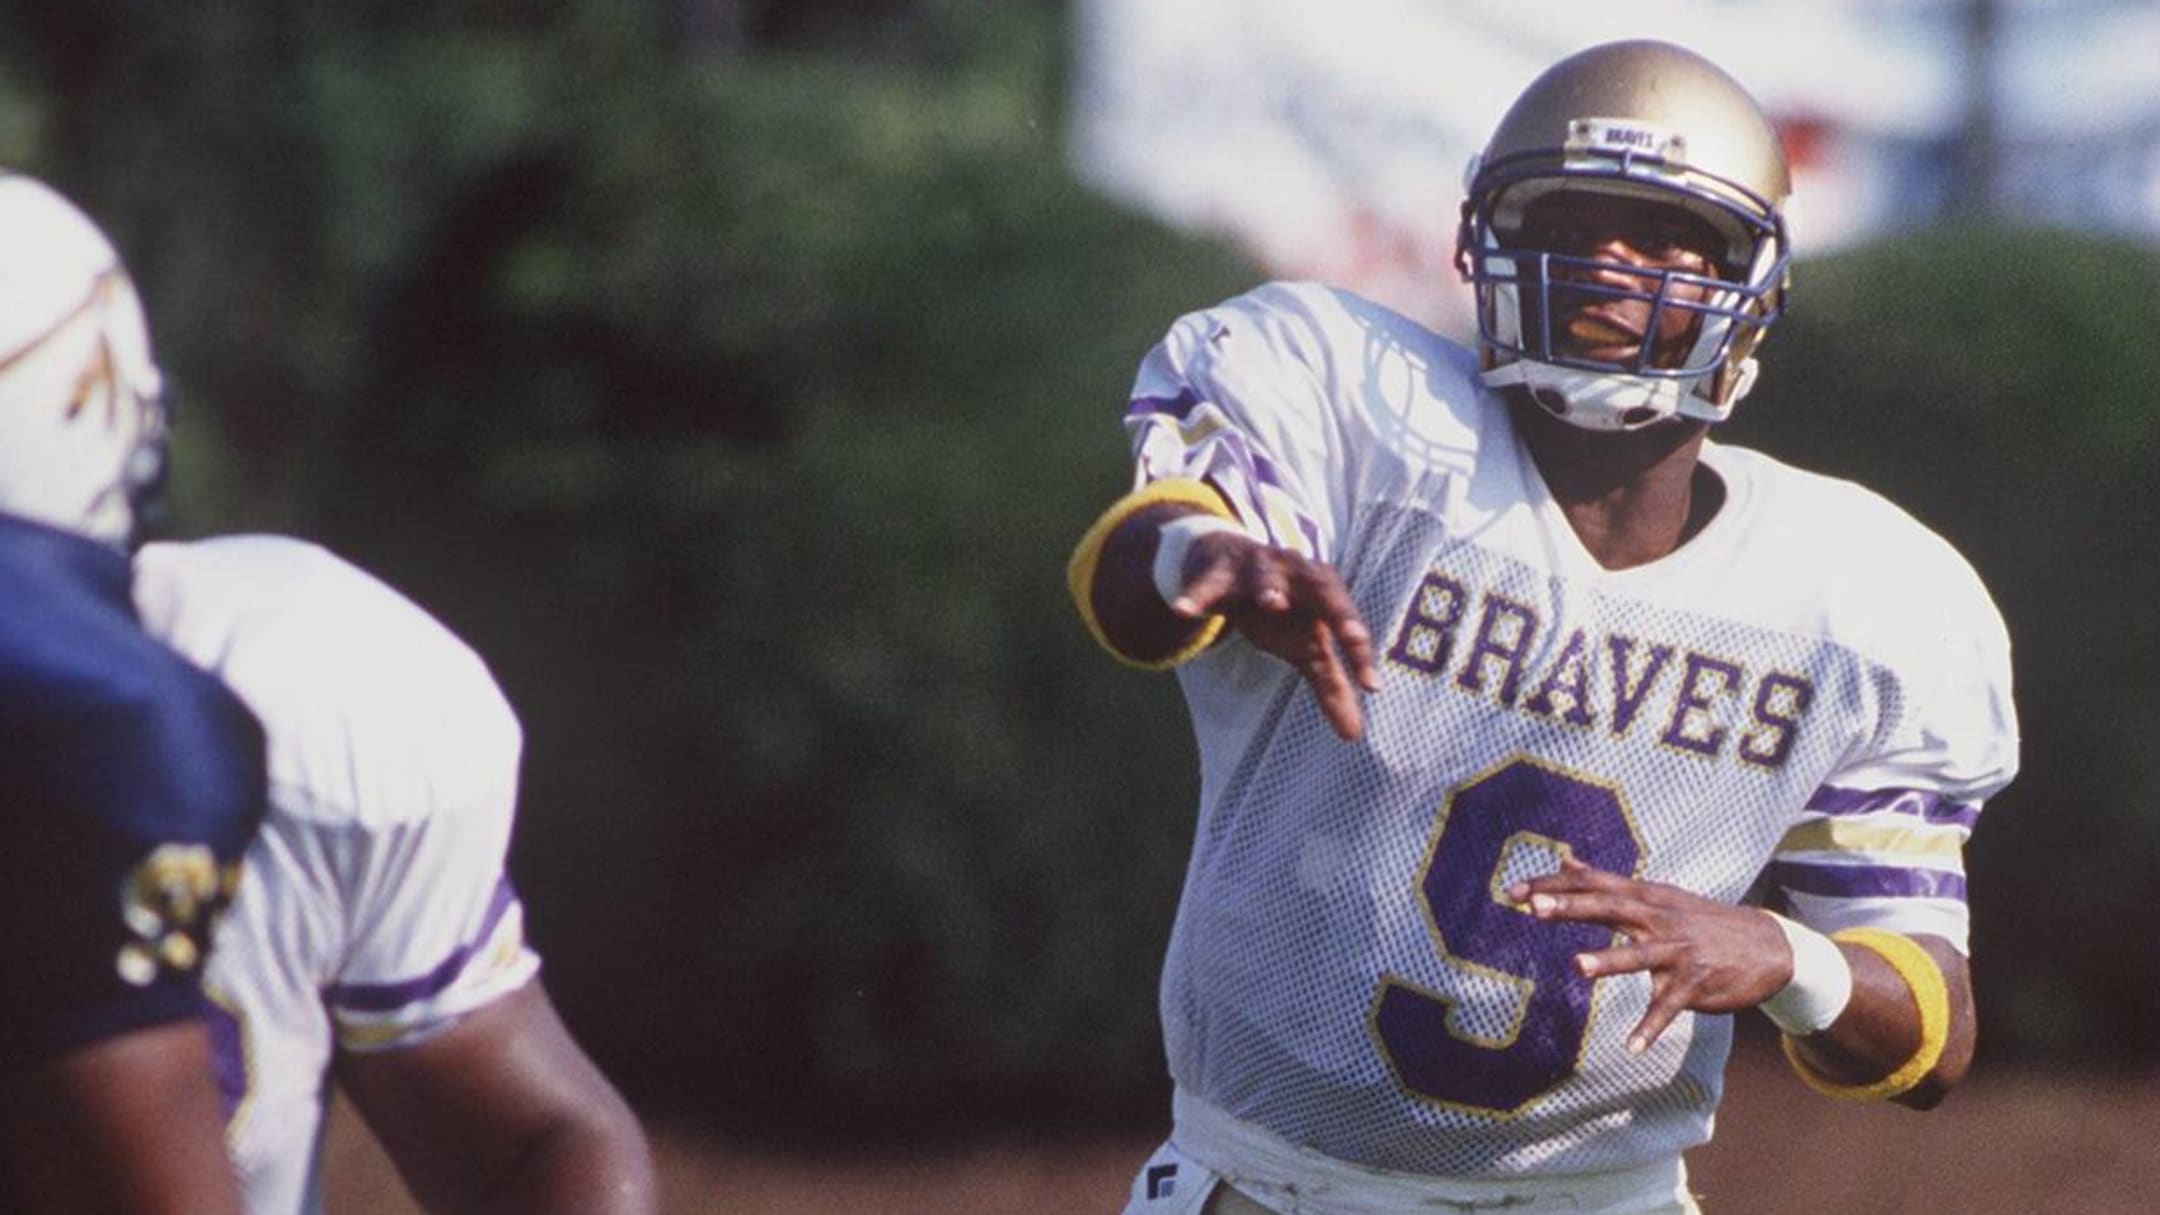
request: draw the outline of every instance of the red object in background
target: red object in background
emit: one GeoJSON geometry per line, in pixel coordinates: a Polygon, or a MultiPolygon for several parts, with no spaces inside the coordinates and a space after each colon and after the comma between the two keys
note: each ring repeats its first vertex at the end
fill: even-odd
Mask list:
{"type": "Polygon", "coordinates": [[[1817,114],[1780,114],[1773,121],[1792,169],[1796,171],[1820,166],[1823,147],[1834,135],[1831,123],[1817,114]]]}

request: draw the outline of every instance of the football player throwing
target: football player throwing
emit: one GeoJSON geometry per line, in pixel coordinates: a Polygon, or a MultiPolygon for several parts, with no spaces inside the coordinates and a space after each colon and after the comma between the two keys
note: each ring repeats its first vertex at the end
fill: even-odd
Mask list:
{"type": "Polygon", "coordinates": [[[1805,1082],[1840,1097],[1929,1105],[1964,1075],[1973,1047],[1962,848],[1983,803],[2013,777],[2017,743],[2006,632],[1983,584],[1951,546],[1875,493],[1710,438],[1755,380],[1755,350],[1783,310],[1792,251],[1783,214],[1789,174],[1776,133],[1740,84],[1690,50],[1642,40],[1594,47],[1557,63],[1525,88],[1472,168],[1457,257],[1477,296],[1478,341],[1468,350],[1347,291],[1278,283],[1178,320],[1141,364],[1125,421],[1136,463],[1134,489],[1085,534],[1069,570],[1078,608],[1096,637],[1127,662],[1177,669],[1200,751],[1200,820],[1159,994],[1174,1095],[1172,1139],[1134,1180],[1131,1215],[1267,1210],[1332,1215],[1501,1207],[1520,1212],[1693,1212],[1681,1154],[1709,1137],[1736,1011],[1763,1008],[1805,1082]]]}

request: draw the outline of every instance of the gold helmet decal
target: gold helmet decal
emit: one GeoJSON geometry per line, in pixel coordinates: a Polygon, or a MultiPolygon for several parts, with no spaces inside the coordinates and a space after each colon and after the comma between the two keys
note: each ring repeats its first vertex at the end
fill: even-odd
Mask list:
{"type": "Polygon", "coordinates": [[[122,917],[132,938],[118,951],[116,971],[131,986],[147,986],[163,974],[194,973],[203,963],[220,916],[236,894],[242,871],[238,860],[221,865],[210,845],[170,843],[158,846],[123,879],[119,899],[122,917]]]}

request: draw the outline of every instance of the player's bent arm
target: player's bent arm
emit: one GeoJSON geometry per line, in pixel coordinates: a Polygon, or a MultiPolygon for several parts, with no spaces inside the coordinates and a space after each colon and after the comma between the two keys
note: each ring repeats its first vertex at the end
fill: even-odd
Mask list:
{"type": "Polygon", "coordinates": [[[241,1194],[225,1153],[219,1097],[212,1077],[209,1037],[198,1020],[165,1022],[94,1043],[25,1069],[12,1078],[4,1102],[9,1163],[25,1209],[53,1215],[241,1215],[241,1194]]]}
{"type": "Polygon", "coordinates": [[[372,1052],[340,1051],[336,1065],[338,1079],[418,1200],[433,1215],[510,1212],[533,1215],[651,1215],[658,1203],[649,1146],[632,1110],[569,1035],[537,979],[463,1019],[444,1033],[406,1047],[372,1052]]]}
{"type": "Polygon", "coordinates": [[[1804,1080],[1829,1095],[1858,1100],[1889,1099],[1916,1109],[1932,1109],[1967,1075],[1977,1038],[1968,959],[1947,941],[1931,935],[1867,934],[1874,946],[1842,938],[1837,945],[1852,969],[1852,994],[1842,1013],[1825,1031],[1785,1039],[1790,1059],[1804,1080]]]}

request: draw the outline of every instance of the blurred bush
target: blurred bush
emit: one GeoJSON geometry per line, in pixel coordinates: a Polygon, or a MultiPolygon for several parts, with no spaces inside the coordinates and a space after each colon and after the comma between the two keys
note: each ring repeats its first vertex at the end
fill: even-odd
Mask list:
{"type": "MultiPolygon", "coordinates": [[[[1172,685],[1116,668],[1082,637],[1060,585],[1067,546],[1126,478],[1118,419],[1134,362],[1175,315],[1249,286],[1251,272],[1225,251],[1176,238],[1081,191],[1063,164],[1058,9],[945,0],[848,5],[278,4],[242,19],[91,0],[0,15],[0,139],[108,219],[142,278],[168,362],[185,393],[182,518],[192,531],[274,526],[325,538],[435,608],[491,658],[528,724],[526,803],[514,864],[555,993],[581,1035],[648,1111],[712,1119],[746,1134],[920,1134],[1163,1120],[1153,985],[1191,830],[1192,756],[1172,685]]],[[[2017,637],[2029,773],[1986,819],[1973,858],[1989,1050],[2061,1060],[2101,1052],[2153,1060],[2154,953],[2124,944],[2154,874],[2149,684],[2151,665],[2154,267],[2147,249],[2047,235],[1961,230],[1802,266],[1800,294],[1733,437],[1881,487],[1958,540],[1998,591],[2017,637]]]]}
{"type": "Polygon", "coordinates": [[[111,108],[98,130],[118,148],[151,149],[180,194],[145,192],[125,161],[59,138],[41,167],[110,217],[145,284],[174,376],[186,390],[181,503],[189,530],[285,527],[324,537],[436,609],[490,657],[528,724],[526,800],[515,864],[554,991],[586,1041],[647,1107],[739,1118],[746,1130],[811,1126],[933,1133],[966,1123],[1160,1117],[1153,983],[1189,835],[1192,760],[1173,692],[1102,661],[1070,615],[1061,568],[1077,529],[1125,484],[1120,419],[1135,357],[1175,311],[1237,289],[1249,274],[1226,253],[1180,240],[1083,192],[1063,164],[1056,10],[949,3],[889,15],[879,47],[822,55],[794,46],[806,27],[781,22],[782,47],[699,50],[603,5],[563,5],[521,29],[442,13],[389,22],[306,4],[210,40],[174,18],[174,55],[202,67],[247,59],[207,128],[129,102],[105,76],[139,67],[118,45],[57,85],[111,108]]]}

